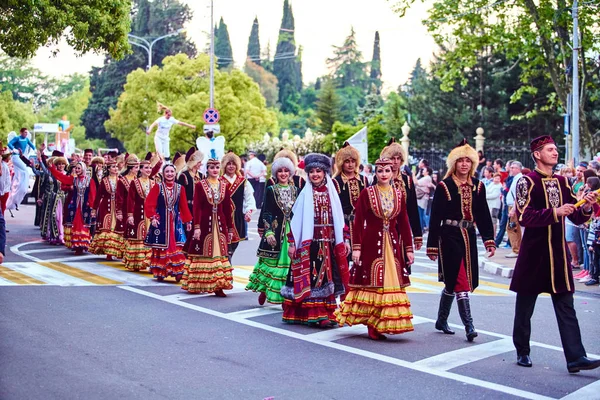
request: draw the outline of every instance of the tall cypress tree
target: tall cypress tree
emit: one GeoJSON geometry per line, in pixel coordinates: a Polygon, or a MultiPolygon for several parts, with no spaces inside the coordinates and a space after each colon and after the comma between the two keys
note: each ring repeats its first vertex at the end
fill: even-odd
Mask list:
{"type": "Polygon", "coordinates": [[[373,51],[373,57],[370,65],[371,69],[370,74],[371,84],[375,86],[377,95],[381,93],[381,88],[382,84],[381,77],[381,66],[380,43],[380,38],[379,33],[380,32],[376,31],[375,35],[373,51]]]}
{"type": "Polygon", "coordinates": [[[317,103],[317,109],[316,114],[320,121],[319,128],[321,133],[325,133],[326,134],[331,133],[333,124],[337,121],[340,114],[340,99],[336,92],[334,80],[330,79],[323,84],[317,103]]]}
{"type": "Polygon", "coordinates": [[[300,69],[299,62],[296,57],[296,48],[294,36],[295,25],[292,10],[288,0],[284,0],[282,21],[278,39],[277,47],[273,65],[273,72],[277,77],[279,84],[279,100],[282,112],[296,112],[298,107],[297,102],[300,97],[300,89],[302,86],[302,81],[299,73],[300,69]]]}
{"type": "Polygon", "coordinates": [[[247,59],[248,59],[256,64],[261,65],[261,50],[259,36],[259,23],[257,17],[255,17],[252,27],[249,39],[247,53],[247,59]]]}
{"type": "Polygon", "coordinates": [[[231,44],[230,39],[228,32],[227,26],[224,22],[224,20],[222,16],[219,23],[218,29],[215,33],[215,53],[218,59],[218,68],[223,69],[227,68],[233,64],[233,56],[231,44]]]}

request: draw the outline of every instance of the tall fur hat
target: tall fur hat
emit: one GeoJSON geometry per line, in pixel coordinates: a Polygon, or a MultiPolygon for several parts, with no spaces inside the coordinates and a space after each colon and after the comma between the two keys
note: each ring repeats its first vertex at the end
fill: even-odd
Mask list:
{"type": "Polygon", "coordinates": [[[472,165],[469,174],[470,177],[474,176],[475,171],[478,165],[479,157],[477,151],[472,147],[468,144],[466,139],[463,139],[450,153],[447,158],[446,163],[448,170],[444,178],[450,177],[455,171],[456,167],[456,162],[460,159],[466,157],[472,161],[472,165]]]}
{"type": "Polygon", "coordinates": [[[103,157],[97,156],[95,157],[93,157],[91,161],[91,165],[103,165],[105,164],[105,160],[103,157]]]}
{"type": "Polygon", "coordinates": [[[191,168],[196,164],[204,159],[204,154],[200,151],[195,148],[197,147],[192,146],[187,152],[185,156],[185,160],[187,168],[191,168]]]}
{"type": "Polygon", "coordinates": [[[68,161],[61,152],[60,154],[62,155],[58,156],[53,156],[52,159],[52,164],[55,166],[59,164],[64,164],[65,166],[69,165],[68,161]]]}
{"type": "Polygon", "coordinates": [[[126,165],[128,166],[132,166],[139,165],[140,161],[138,157],[134,154],[129,154],[126,158],[126,165]]]}
{"type": "Polygon", "coordinates": [[[236,173],[239,173],[241,170],[241,161],[240,157],[235,154],[234,152],[230,151],[224,155],[221,161],[221,165],[222,173],[224,175],[226,166],[231,162],[233,162],[236,166],[236,173]]]}
{"type": "Polygon", "coordinates": [[[290,159],[296,168],[298,165],[298,159],[295,153],[291,150],[284,148],[283,148],[277,153],[276,153],[273,159],[274,161],[282,157],[283,157],[290,159]]]}
{"type": "Polygon", "coordinates": [[[344,162],[348,159],[354,159],[356,163],[355,168],[355,173],[358,174],[359,172],[359,168],[361,163],[361,159],[359,151],[347,142],[345,142],[341,149],[336,153],[335,158],[336,170],[335,175],[341,174],[343,170],[343,166],[344,162]]]}
{"type": "Polygon", "coordinates": [[[173,165],[175,166],[177,174],[178,173],[185,167],[185,160],[183,156],[178,152],[177,151],[173,159],[173,165]]]}
{"type": "Polygon", "coordinates": [[[290,173],[290,180],[294,176],[296,171],[296,167],[291,160],[287,157],[281,157],[274,160],[271,166],[271,173],[274,180],[277,181],[277,177],[276,176],[277,172],[283,168],[287,168],[290,173]]]}
{"type": "Polygon", "coordinates": [[[305,156],[304,161],[305,164],[304,169],[307,173],[313,168],[319,168],[323,170],[328,174],[331,174],[331,159],[327,155],[318,153],[310,153],[305,156]]]}
{"type": "Polygon", "coordinates": [[[407,155],[406,151],[402,145],[396,142],[395,138],[391,138],[388,143],[388,145],[383,148],[380,154],[380,158],[387,158],[391,159],[396,156],[400,156],[402,159],[402,165],[406,164],[408,160],[407,159],[407,155]]]}

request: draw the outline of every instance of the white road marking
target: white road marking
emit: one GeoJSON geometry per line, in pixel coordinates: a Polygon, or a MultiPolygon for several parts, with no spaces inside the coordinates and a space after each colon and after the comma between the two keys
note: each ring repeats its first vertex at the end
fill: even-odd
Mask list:
{"type": "Polygon", "coordinates": [[[435,369],[445,371],[490,357],[509,352],[514,352],[514,346],[511,339],[502,339],[481,344],[473,345],[427,358],[416,362],[416,364],[435,369]]]}
{"type": "MultiPolygon", "coordinates": [[[[0,286],[15,286],[19,285],[20,286],[24,286],[19,284],[18,284],[14,282],[8,280],[4,278],[0,277],[0,286]]],[[[3,266],[6,266],[6,264],[3,264],[3,266]]]]}
{"type": "Polygon", "coordinates": [[[61,251],[65,251],[66,249],[65,247],[61,246],[60,247],[50,248],[36,249],[30,250],[26,250],[26,252],[27,254],[44,253],[61,251]]]}
{"type": "Polygon", "coordinates": [[[581,388],[574,392],[573,392],[566,396],[561,398],[560,400],[596,400],[600,399],[600,379],[594,382],[581,388]]]}
{"type": "Polygon", "coordinates": [[[227,315],[235,316],[246,319],[252,318],[269,315],[282,312],[281,306],[266,306],[264,307],[256,308],[234,312],[228,313],[227,315]]]}
{"type": "Polygon", "coordinates": [[[103,277],[120,282],[124,284],[136,286],[172,286],[172,284],[160,282],[156,281],[151,274],[143,275],[138,274],[127,271],[123,271],[101,264],[81,262],[71,262],[66,265],[103,277]]]}
{"type": "Polygon", "coordinates": [[[50,285],[67,286],[95,286],[95,284],[63,273],[40,265],[35,262],[17,262],[11,263],[5,266],[13,270],[34,278],[50,285]]]}
{"type": "Polygon", "coordinates": [[[486,381],[445,371],[441,371],[419,365],[415,363],[368,351],[344,345],[334,342],[330,342],[312,338],[308,335],[305,335],[288,330],[267,325],[235,315],[226,314],[210,309],[184,302],[165,298],[162,296],[139,289],[126,286],[117,286],[121,289],[178,306],[235,322],[285,336],[311,343],[383,362],[420,372],[444,378],[494,391],[508,394],[534,400],[554,400],[553,398],[491,382],[486,381]]]}

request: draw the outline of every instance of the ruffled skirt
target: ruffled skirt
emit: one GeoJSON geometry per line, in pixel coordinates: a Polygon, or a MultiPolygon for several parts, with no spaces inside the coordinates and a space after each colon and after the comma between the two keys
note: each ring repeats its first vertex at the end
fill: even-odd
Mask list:
{"type": "Polygon", "coordinates": [[[310,298],[306,299],[301,302],[297,302],[287,299],[284,300],[283,305],[283,312],[282,321],[286,323],[293,324],[313,325],[326,320],[334,321],[335,317],[334,313],[337,307],[337,306],[334,294],[324,298],[310,298]]]}
{"type": "Polygon", "coordinates": [[[150,269],[155,278],[163,278],[171,276],[175,277],[176,279],[180,279],[183,274],[186,260],[185,255],[183,254],[181,246],[175,246],[175,248],[159,249],[152,249],[150,264],[150,269]]]}
{"type": "Polygon", "coordinates": [[[186,290],[190,293],[212,293],[219,289],[224,290],[229,290],[233,288],[233,269],[230,264],[227,257],[219,256],[211,258],[205,257],[191,256],[186,263],[185,271],[183,276],[182,285],[182,289],[186,290]]]}
{"type": "Polygon", "coordinates": [[[126,268],[132,271],[136,271],[145,270],[150,266],[150,262],[152,254],[152,250],[144,244],[143,240],[132,240],[130,239],[127,243],[127,247],[123,254],[123,261],[126,268]]]}
{"type": "Polygon", "coordinates": [[[109,230],[99,232],[95,235],[90,246],[89,252],[93,254],[100,255],[104,254],[112,256],[116,258],[123,258],[123,253],[127,246],[125,241],[121,235],[109,230]]]}
{"type": "Polygon", "coordinates": [[[81,210],[77,208],[71,231],[71,250],[81,250],[85,251],[88,249],[91,240],[89,228],[85,226],[82,217],[81,210]]]}

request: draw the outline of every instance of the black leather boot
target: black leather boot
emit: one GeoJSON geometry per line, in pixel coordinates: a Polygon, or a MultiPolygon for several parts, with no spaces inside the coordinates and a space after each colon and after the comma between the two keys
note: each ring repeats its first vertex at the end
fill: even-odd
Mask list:
{"type": "Polygon", "coordinates": [[[475,330],[471,313],[469,296],[468,292],[458,292],[457,295],[457,303],[460,316],[463,323],[465,327],[466,336],[468,341],[471,342],[478,336],[477,332],[475,330]]]}
{"type": "Polygon", "coordinates": [[[444,334],[456,334],[448,325],[447,321],[453,301],[455,296],[454,293],[447,293],[444,288],[441,294],[437,320],[435,324],[435,329],[443,331],[444,334]]]}

